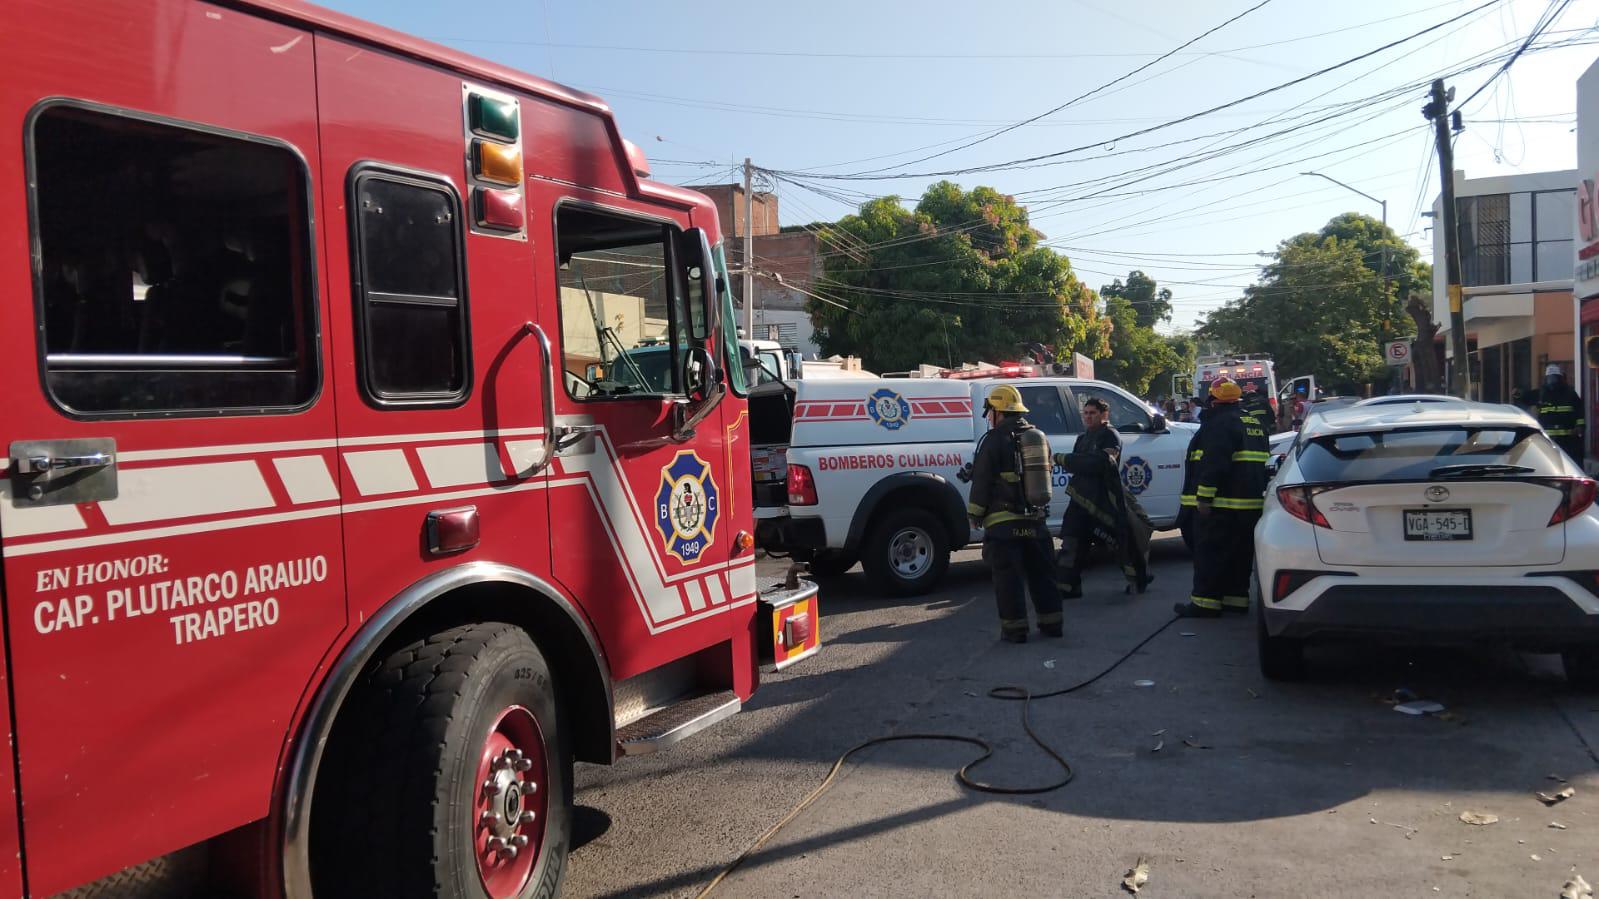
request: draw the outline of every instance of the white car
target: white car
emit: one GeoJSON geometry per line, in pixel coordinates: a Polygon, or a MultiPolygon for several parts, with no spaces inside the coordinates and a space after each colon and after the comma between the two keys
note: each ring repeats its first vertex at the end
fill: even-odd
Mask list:
{"type": "Polygon", "coordinates": [[[1307,420],[1268,490],[1263,516],[1256,530],[1255,589],[1260,663],[1268,678],[1292,679],[1304,674],[1303,646],[1312,639],[1355,636],[1423,643],[1497,642],[1535,651],[1561,651],[1569,682],[1587,689],[1599,687],[1599,515],[1594,508],[1596,485],[1553,444],[1530,415],[1504,406],[1456,402],[1417,409],[1413,406],[1350,407],[1307,420]]]}

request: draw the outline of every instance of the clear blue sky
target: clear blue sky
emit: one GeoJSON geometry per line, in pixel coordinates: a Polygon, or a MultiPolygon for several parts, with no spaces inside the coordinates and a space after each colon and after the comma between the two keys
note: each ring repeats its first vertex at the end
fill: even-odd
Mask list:
{"type": "MultiPolygon", "coordinates": [[[[955,176],[963,186],[990,185],[1030,203],[1034,222],[1092,288],[1139,267],[1173,289],[1180,330],[1251,282],[1259,252],[1348,210],[1379,214],[1378,205],[1300,171],[1319,170],[1388,202],[1389,223],[1431,259],[1428,210],[1439,186],[1419,88],[1283,137],[1111,190],[1132,196],[1084,197],[1099,185],[1060,187],[1162,163],[1315,120],[1310,111],[1423,81],[1526,35],[1549,0],[1506,0],[1390,51],[1236,107],[1141,137],[1116,138],[1296,79],[1472,10],[1484,0],[1354,0],[1328,5],[1308,0],[1273,0],[1179,54],[1063,111],[964,150],[907,167],[918,158],[1043,112],[1144,64],[1259,2],[1047,0],[984,4],[925,2],[692,3],[421,2],[417,0],[332,0],[331,7],[599,94],[610,102],[625,133],[653,158],[657,178],[678,183],[728,182],[746,155],[767,169],[832,174],[879,168],[918,172],[986,165],[1095,143],[1061,165],[955,176]]],[[[1522,56],[1510,73],[1463,108],[1468,128],[1456,144],[1456,166],[1472,177],[1575,167],[1575,80],[1599,54],[1599,43],[1522,56]]],[[[836,218],[851,207],[785,181],[777,185],[784,225],[836,218]]],[[[1599,39],[1599,0],[1573,0],[1545,38],[1599,39]]],[[[837,196],[897,194],[914,200],[932,178],[812,183],[837,196]]],[[[1497,65],[1450,79],[1462,101],[1490,78],[1497,65]]]]}

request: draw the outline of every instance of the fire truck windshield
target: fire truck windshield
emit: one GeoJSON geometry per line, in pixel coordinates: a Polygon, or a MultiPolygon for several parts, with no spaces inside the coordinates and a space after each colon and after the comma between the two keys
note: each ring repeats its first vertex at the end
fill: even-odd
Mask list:
{"type": "MultiPolygon", "coordinates": [[[[1263,377],[1232,377],[1243,392],[1257,392],[1271,397],[1271,388],[1267,378],[1263,377]]],[[[1205,381],[1200,384],[1200,395],[1208,395],[1211,381],[1205,381]]]]}

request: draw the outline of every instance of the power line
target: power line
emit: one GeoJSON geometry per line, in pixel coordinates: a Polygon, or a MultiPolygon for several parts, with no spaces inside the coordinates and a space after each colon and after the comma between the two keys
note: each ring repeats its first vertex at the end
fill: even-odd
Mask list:
{"type": "Polygon", "coordinates": [[[901,165],[915,165],[958,152],[988,141],[1052,115],[1106,90],[1166,60],[1181,51],[1267,5],[1272,0],[1260,0],[1254,5],[1214,26],[1170,51],[1138,67],[1075,97],[1042,113],[996,130],[955,147],[906,162],[901,165]]]}
{"type": "Polygon", "coordinates": [[[1003,162],[942,171],[880,175],[872,171],[847,174],[835,174],[800,172],[781,172],[790,175],[830,180],[883,180],[942,177],[1003,170],[1034,162],[1061,157],[1115,142],[1131,139],[1191,121],[1277,92],[1365,60],[1445,27],[1494,6],[1503,0],[1488,0],[1466,12],[1366,52],[1299,77],[1224,103],[1159,124],[1111,138],[1058,151],[1003,162]]]}

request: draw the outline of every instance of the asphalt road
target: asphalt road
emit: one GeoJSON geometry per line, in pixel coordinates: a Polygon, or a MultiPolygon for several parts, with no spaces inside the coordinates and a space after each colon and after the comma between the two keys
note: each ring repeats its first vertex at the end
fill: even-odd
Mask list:
{"type": "MultiPolygon", "coordinates": [[[[1599,698],[1569,691],[1553,658],[1486,650],[1413,650],[1342,646],[1314,651],[1311,682],[1284,686],[1263,680],[1256,665],[1252,621],[1179,621],[1102,681],[1078,693],[1034,705],[1033,724],[1072,763],[1077,779],[1062,789],[1036,796],[996,796],[964,790],[953,772],[980,752],[971,746],[925,742],[878,745],[854,756],[832,788],[717,888],[718,897],[945,896],[1123,896],[1121,878],[1142,857],[1150,873],[1140,896],[1556,896],[1572,872],[1599,884],[1599,698]],[[1391,708],[1397,687],[1446,704],[1448,716],[1410,717],[1391,708]],[[1576,795],[1548,809],[1533,794],[1562,788],[1563,777],[1576,795]],[[1468,811],[1498,816],[1495,824],[1472,827],[1458,817],[1468,811]]],[[[1170,617],[1172,603],[1186,595],[1191,568],[1179,539],[1155,542],[1156,583],[1147,595],[1126,597],[1108,566],[1089,576],[1086,598],[1068,603],[1065,638],[1001,645],[986,570],[973,550],[959,554],[940,593],[912,600],[877,599],[858,570],[823,584],[823,652],[786,672],[769,676],[741,715],[661,755],[578,769],[577,847],[565,886],[567,896],[691,896],[816,787],[840,753],[871,736],[946,731],[991,741],[996,756],[973,774],[1016,787],[1048,781],[1059,772],[1021,730],[1018,704],[985,697],[993,684],[1024,684],[1039,692],[1071,685],[1103,669],[1170,617]]]]}

